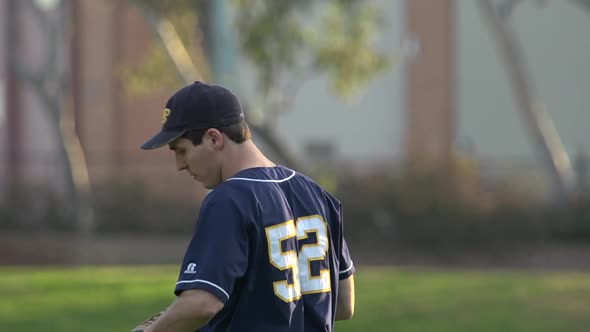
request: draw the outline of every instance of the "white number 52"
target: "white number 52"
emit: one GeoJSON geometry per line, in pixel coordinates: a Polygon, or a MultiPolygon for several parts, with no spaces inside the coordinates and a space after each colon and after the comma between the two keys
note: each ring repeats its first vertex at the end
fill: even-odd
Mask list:
{"type": "Polygon", "coordinates": [[[274,293],[285,302],[291,302],[298,299],[303,295],[307,294],[328,292],[331,290],[330,273],[329,269],[320,270],[319,276],[312,276],[311,271],[311,261],[323,261],[326,257],[329,248],[328,227],[321,215],[312,215],[292,220],[276,225],[270,226],[265,229],[268,243],[269,257],[271,264],[282,271],[291,269],[293,277],[292,284],[287,279],[274,282],[274,293]],[[282,242],[287,239],[296,237],[297,242],[307,239],[310,233],[316,233],[316,242],[303,245],[298,252],[294,250],[283,251],[282,242]]]}

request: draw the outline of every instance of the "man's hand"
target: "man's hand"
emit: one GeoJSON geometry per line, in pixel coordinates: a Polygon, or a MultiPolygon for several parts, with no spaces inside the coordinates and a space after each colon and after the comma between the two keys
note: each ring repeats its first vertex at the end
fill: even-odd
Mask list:
{"type": "Polygon", "coordinates": [[[213,294],[203,290],[197,289],[190,289],[182,292],[166,310],[143,330],[145,332],[191,332],[207,324],[208,321],[223,308],[223,303],[213,294]]]}

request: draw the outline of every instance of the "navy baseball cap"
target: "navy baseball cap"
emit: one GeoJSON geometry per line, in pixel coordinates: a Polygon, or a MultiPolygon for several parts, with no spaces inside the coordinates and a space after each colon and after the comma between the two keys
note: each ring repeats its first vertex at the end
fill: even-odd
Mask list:
{"type": "Polygon", "coordinates": [[[154,149],[164,146],[191,130],[199,130],[219,127],[236,123],[244,120],[244,114],[242,108],[236,96],[230,90],[218,85],[212,85],[197,81],[176,92],[168,101],[162,115],[162,130],[143,144],[141,148],[145,150],[154,149]]]}

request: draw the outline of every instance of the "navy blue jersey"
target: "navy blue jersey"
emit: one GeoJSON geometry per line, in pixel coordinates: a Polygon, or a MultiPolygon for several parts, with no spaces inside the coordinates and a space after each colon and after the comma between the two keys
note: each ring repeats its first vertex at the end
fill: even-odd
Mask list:
{"type": "Polygon", "coordinates": [[[284,167],[278,166],[267,168],[254,168],[243,170],[214,189],[203,202],[192,239],[186,252],[175,291],[177,295],[187,289],[202,289],[214,294],[226,305],[201,331],[239,331],[280,332],[285,331],[326,332],[333,331],[339,280],[349,277],[355,272],[343,234],[341,206],[339,201],[306,176],[284,167]]]}

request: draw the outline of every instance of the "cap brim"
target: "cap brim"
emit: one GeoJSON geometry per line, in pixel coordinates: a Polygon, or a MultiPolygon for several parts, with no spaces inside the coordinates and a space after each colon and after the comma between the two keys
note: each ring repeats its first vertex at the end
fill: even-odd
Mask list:
{"type": "Polygon", "coordinates": [[[185,131],[162,131],[157,134],[151,138],[142,145],[141,144],[141,149],[147,150],[156,149],[161,147],[170,143],[185,133],[185,131]]]}

